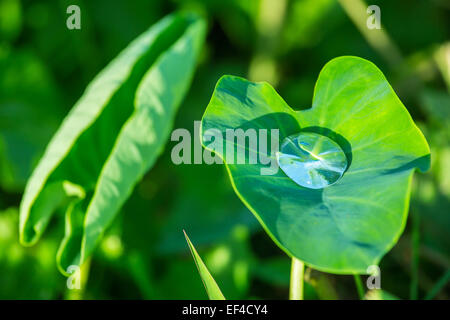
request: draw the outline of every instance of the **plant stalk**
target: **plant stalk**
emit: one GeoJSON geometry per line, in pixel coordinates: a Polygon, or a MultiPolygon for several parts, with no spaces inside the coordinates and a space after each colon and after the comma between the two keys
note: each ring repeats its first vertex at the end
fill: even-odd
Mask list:
{"type": "Polygon", "coordinates": [[[418,213],[413,211],[411,214],[412,218],[412,235],[411,242],[412,251],[411,272],[410,295],[411,300],[418,300],[419,282],[419,258],[420,236],[420,219],[418,213]]]}
{"type": "Polygon", "coordinates": [[[358,274],[354,274],[354,277],[355,283],[358,293],[360,300],[364,300],[365,294],[365,292],[362,281],[359,275],[358,274]]]}
{"type": "Polygon", "coordinates": [[[290,283],[289,300],[303,300],[304,296],[304,263],[301,261],[293,257],[292,259],[291,268],[290,283]]]}
{"type": "Polygon", "coordinates": [[[433,287],[426,296],[425,299],[426,300],[430,300],[434,298],[439,291],[443,289],[447,283],[448,282],[450,281],[450,270],[449,270],[444,273],[444,274],[433,287]]]}

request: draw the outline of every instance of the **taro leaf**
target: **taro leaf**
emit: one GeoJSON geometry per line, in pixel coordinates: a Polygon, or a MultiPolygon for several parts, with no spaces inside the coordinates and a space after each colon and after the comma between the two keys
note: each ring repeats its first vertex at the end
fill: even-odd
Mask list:
{"type": "MultiPolygon", "coordinates": [[[[316,84],[312,108],[302,111],[293,111],[268,83],[254,83],[232,76],[225,76],[219,80],[202,120],[202,143],[208,149],[214,150],[224,159],[224,150],[215,143],[211,145],[211,137],[224,139],[221,143],[226,147],[226,129],[279,129],[279,141],[290,135],[303,131],[316,132],[327,136],[337,142],[345,152],[349,165],[342,178],[336,183],[323,189],[310,189],[297,185],[280,170],[271,175],[262,175],[260,169],[268,166],[261,163],[249,164],[249,152],[245,152],[245,164],[226,163],[230,178],[237,194],[257,218],[274,242],[288,254],[301,260],[311,267],[327,272],[344,274],[365,273],[369,265],[378,264],[381,258],[397,241],[404,228],[408,210],[410,187],[414,169],[425,171],[429,168],[429,148],[424,137],[380,70],[372,63],[360,58],[347,56],[333,59],[322,69],[316,84]]],[[[230,136],[229,141],[234,152],[245,147],[240,140],[230,136]]],[[[273,151],[261,152],[265,158],[275,156],[273,151]]],[[[252,150],[253,154],[260,151],[252,150]]]]}
{"type": "Polygon", "coordinates": [[[101,236],[133,189],[136,183],[153,164],[162,150],[170,132],[175,113],[190,83],[204,37],[205,27],[204,21],[190,14],[179,14],[166,17],[136,39],[92,81],[84,94],[66,118],[48,146],[26,187],[20,210],[20,237],[23,244],[32,245],[39,239],[56,208],[63,206],[67,207],[66,218],[66,233],[57,256],[58,266],[63,273],[69,265],[79,265],[91,254],[101,236]]]}
{"type": "Polygon", "coordinates": [[[184,230],[183,230],[186,240],[190,249],[197,268],[203,283],[206,291],[210,300],[226,300],[222,293],[220,289],[214,279],[211,275],[206,266],[197,252],[195,248],[184,230]]]}

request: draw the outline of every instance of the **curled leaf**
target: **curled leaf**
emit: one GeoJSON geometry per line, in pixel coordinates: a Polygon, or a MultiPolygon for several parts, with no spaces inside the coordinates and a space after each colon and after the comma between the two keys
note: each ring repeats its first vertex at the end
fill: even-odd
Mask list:
{"type": "Polygon", "coordinates": [[[49,144],[43,156],[27,184],[20,208],[20,240],[25,245],[33,245],[44,231],[54,211],[61,207],[66,208],[66,233],[57,256],[59,269],[64,273],[69,265],[81,265],[93,251],[103,233],[132,191],[134,186],[154,163],[161,152],[168,137],[176,111],[189,86],[204,38],[205,24],[203,20],[191,14],[179,14],[166,17],[136,39],[94,79],[78,102],[67,116],[49,144]]]}

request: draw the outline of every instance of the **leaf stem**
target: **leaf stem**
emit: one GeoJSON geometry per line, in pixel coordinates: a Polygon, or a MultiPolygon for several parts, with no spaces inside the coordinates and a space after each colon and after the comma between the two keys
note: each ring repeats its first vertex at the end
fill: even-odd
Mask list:
{"type": "Polygon", "coordinates": [[[304,296],[303,291],[304,293],[304,263],[301,261],[293,257],[292,259],[291,268],[290,283],[289,300],[303,300],[304,296]]]}
{"type": "Polygon", "coordinates": [[[450,270],[449,270],[444,273],[444,274],[437,282],[433,287],[428,293],[425,298],[425,300],[430,300],[434,298],[439,292],[440,291],[444,288],[448,281],[450,281],[450,270]]]}
{"type": "Polygon", "coordinates": [[[364,0],[337,0],[343,9],[369,44],[371,46],[389,63],[393,66],[400,65],[403,60],[402,54],[384,28],[370,30],[367,26],[366,18],[368,17],[367,12],[368,6],[364,0]]]}
{"type": "Polygon", "coordinates": [[[412,215],[412,235],[411,242],[412,251],[411,272],[410,295],[410,300],[418,300],[419,266],[419,257],[420,235],[420,230],[419,232],[420,224],[420,220],[418,212],[412,212],[411,217],[412,215]]]}
{"type": "Polygon", "coordinates": [[[354,274],[354,277],[355,283],[358,293],[360,300],[364,300],[365,294],[365,292],[362,281],[359,275],[358,274],[354,274]]]}

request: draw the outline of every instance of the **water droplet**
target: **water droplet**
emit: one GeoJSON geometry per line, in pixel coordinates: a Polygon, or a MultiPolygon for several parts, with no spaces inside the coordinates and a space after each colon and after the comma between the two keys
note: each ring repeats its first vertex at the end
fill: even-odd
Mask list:
{"type": "Polygon", "coordinates": [[[338,181],[342,176],[347,166],[347,159],[345,153],[337,143],[329,138],[319,134],[308,132],[297,133],[284,139],[281,146],[281,151],[276,154],[277,161],[279,166],[289,178],[301,186],[313,189],[319,189],[324,188],[338,181]]]}

